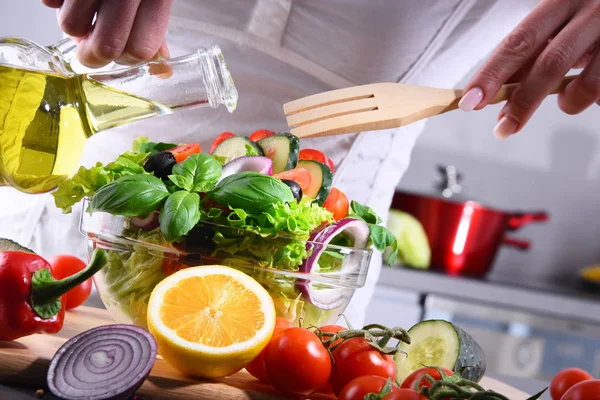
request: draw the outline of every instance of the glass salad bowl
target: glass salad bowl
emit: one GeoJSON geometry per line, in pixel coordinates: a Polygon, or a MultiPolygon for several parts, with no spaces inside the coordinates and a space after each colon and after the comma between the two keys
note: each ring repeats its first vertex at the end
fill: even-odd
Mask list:
{"type": "Polygon", "coordinates": [[[146,328],[147,303],[154,287],[169,274],[186,267],[218,264],[233,267],[251,276],[269,292],[274,302],[277,315],[297,324],[302,319],[302,326],[333,324],[345,310],[356,289],[364,287],[372,250],[300,240],[284,236],[266,236],[245,229],[200,222],[182,243],[173,244],[166,241],[151,216],[145,220],[117,216],[102,212],[85,212],[89,203],[84,200],[80,230],[87,238],[87,252],[89,258],[95,248],[106,249],[108,254],[109,263],[93,277],[103,303],[118,323],[130,323],[146,328]]]}

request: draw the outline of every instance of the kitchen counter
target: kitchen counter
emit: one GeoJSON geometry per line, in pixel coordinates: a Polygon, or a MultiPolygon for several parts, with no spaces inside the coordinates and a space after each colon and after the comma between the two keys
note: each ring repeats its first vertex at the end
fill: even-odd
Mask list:
{"type": "Polygon", "coordinates": [[[547,286],[539,286],[535,287],[515,284],[461,277],[454,277],[430,270],[418,270],[400,267],[389,268],[385,265],[382,269],[379,281],[379,286],[407,290],[424,294],[435,294],[478,303],[554,318],[590,323],[600,325],[600,296],[588,294],[572,289],[565,288],[561,289],[547,286]]]}

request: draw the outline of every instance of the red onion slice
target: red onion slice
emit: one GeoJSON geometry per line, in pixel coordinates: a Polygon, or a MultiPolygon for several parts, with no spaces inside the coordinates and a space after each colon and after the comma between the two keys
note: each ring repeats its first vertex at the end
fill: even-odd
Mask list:
{"type": "Polygon", "coordinates": [[[262,156],[244,156],[235,159],[227,163],[223,166],[222,173],[220,180],[224,179],[226,177],[237,173],[249,171],[256,172],[271,176],[272,172],[273,163],[270,158],[262,156]]]}
{"type": "Polygon", "coordinates": [[[159,211],[155,211],[144,217],[132,217],[130,221],[131,225],[144,230],[151,230],[157,228],[159,225],[159,211]]]}
{"type": "Polygon", "coordinates": [[[72,338],[60,347],[51,362],[47,377],[48,386],[51,392],[60,398],[72,400],[123,400],[131,398],[144,381],[153,367],[157,353],[157,345],[151,334],[145,330],[136,326],[116,324],[102,326],[86,331],[72,338]]]}

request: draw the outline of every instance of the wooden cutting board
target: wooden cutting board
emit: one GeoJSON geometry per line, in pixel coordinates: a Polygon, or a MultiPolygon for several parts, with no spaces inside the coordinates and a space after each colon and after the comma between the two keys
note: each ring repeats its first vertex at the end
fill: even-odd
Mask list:
{"type": "MultiPolygon", "coordinates": [[[[46,388],[46,374],[51,358],[61,345],[68,339],[79,333],[97,326],[114,323],[105,309],[86,307],[80,307],[76,310],[67,312],[63,329],[56,335],[34,335],[11,342],[0,341],[0,384],[21,385],[37,389],[46,388]]],[[[159,357],[156,361],[150,375],[138,392],[139,396],[146,396],[155,399],[171,399],[178,400],[201,399],[219,400],[237,399],[256,400],[285,399],[268,386],[260,383],[246,372],[242,371],[225,378],[213,380],[199,380],[180,374],[159,357]]],[[[525,400],[528,395],[509,386],[490,378],[484,378],[481,383],[483,387],[497,391],[512,400],[525,400]]],[[[334,395],[318,394],[310,398],[317,400],[335,400],[334,395]]]]}

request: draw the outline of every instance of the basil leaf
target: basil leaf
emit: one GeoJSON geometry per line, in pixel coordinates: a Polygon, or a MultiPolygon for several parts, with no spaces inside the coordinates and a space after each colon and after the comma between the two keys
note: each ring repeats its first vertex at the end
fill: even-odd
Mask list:
{"type": "Polygon", "coordinates": [[[169,242],[177,239],[188,233],[196,224],[200,218],[200,199],[198,194],[185,191],[179,191],[170,195],[167,199],[159,215],[159,221],[162,233],[169,242]]]}
{"type": "Polygon", "coordinates": [[[397,240],[395,236],[384,226],[375,224],[368,224],[370,232],[370,239],[376,249],[383,252],[389,247],[391,247],[391,251],[387,257],[386,262],[389,266],[393,265],[398,255],[399,251],[397,240]]]}
{"type": "Polygon", "coordinates": [[[190,179],[192,183],[192,188],[187,190],[198,192],[206,192],[214,188],[222,173],[222,166],[215,158],[207,154],[201,153],[192,155],[182,162],[175,165],[172,171],[173,175],[178,175],[186,177],[190,179]]]}
{"type": "Polygon", "coordinates": [[[228,176],[219,182],[213,191],[208,196],[218,203],[234,208],[242,209],[249,212],[259,212],[271,208],[273,204],[278,203],[293,202],[294,198],[290,188],[280,180],[257,172],[246,171],[228,176]]]}
{"type": "Polygon", "coordinates": [[[368,223],[373,224],[380,224],[382,221],[380,217],[376,214],[374,210],[367,206],[365,206],[353,200],[351,202],[351,209],[354,215],[359,217],[368,223]]]}
{"type": "Polygon", "coordinates": [[[193,183],[192,179],[188,176],[180,175],[169,175],[168,178],[176,185],[180,188],[189,191],[191,191],[193,187],[193,183]]]}
{"type": "Polygon", "coordinates": [[[146,142],[141,144],[138,151],[141,153],[150,153],[150,155],[154,155],[162,151],[164,151],[178,146],[175,144],[159,142],[159,143],[150,142],[146,142]]]}
{"type": "Polygon", "coordinates": [[[169,195],[169,193],[164,183],[157,177],[150,175],[127,175],[116,180],[99,189],[94,195],[89,209],[91,212],[96,211],[101,211],[116,215],[129,216],[141,216],[146,215],[158,209],[169,195]]]}

